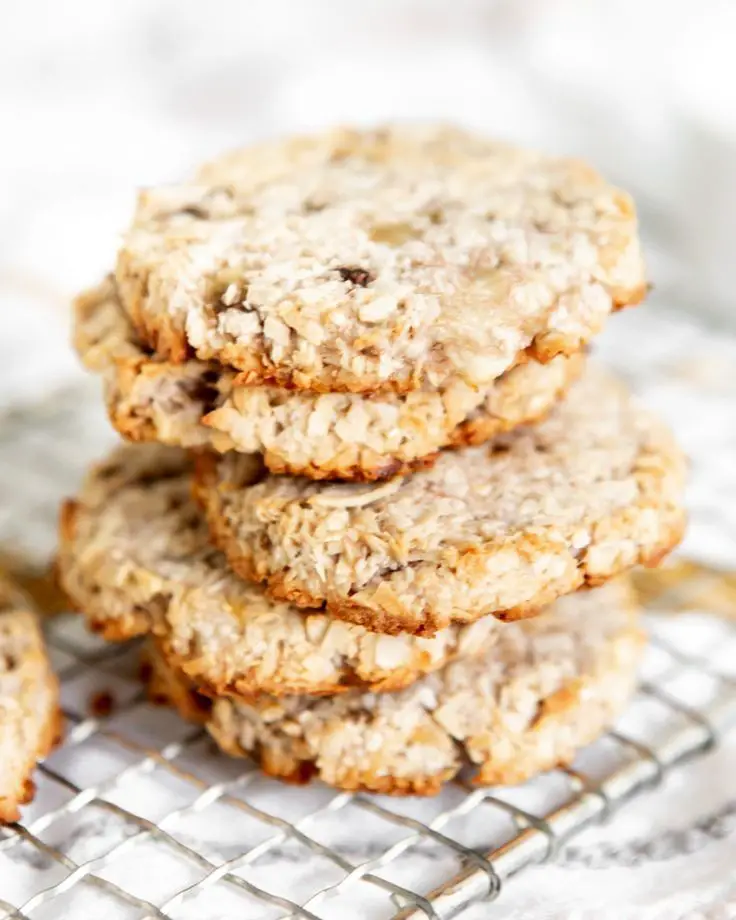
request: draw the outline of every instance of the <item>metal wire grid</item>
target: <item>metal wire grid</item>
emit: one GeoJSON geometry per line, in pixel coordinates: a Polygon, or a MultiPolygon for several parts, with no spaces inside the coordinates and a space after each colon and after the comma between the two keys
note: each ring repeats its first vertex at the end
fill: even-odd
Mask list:
{"type": "MultiPolygon", "coordinates": [[[[252,765],[215,755],[202,730],[188,727],[172,713],[147,705],[136,679],[137,651],[129,646],[111,646],[85,634],[78,620],[65,615],[48,622],[48,640],[63,686],[62,699],[68,724],[65,742],[39,769],[37,799],[25,812],[23,821],[0,832],[0,918],[102,916],[174,918],[237,916],[318,920],[359,916],[446,920],[476,901],[497,899],[506,880],[532,865],[554,859],[562,846],[590,825],[605,820],[633,796],[664,781],[670,769],[707,751],[736,719],[736,626],[722,619],[660,616],[650,618],[652,640],[637,697],[618,728],[580,756],[572,769],[561,769],[515,790],[476,789],[459,782],[430,802],[338,793],[320,786],[298,791],[262,777],[252,765]],[[89,697],[100,691],[112,691],[117,706],[109,719],[89,715],[89,697]]],[[[86,396],[66,393],[39,413],[15,413],[0,422],[0,464],[14,474],[0,477],[3,537],[22,535],[24,545],[47,546],[60,492],[69,491],[88,458],[108,438],[86,396]]]]}

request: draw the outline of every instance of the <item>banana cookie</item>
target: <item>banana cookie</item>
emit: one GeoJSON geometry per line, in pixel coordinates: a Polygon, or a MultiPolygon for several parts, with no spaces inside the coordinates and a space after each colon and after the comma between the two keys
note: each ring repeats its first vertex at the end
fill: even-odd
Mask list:
{"type": "Polygon", "coordinates": [[[457,379],[482,390],[527,354],[542,361],[576,352],[601,329],[609,312],[642,299],[646,286],[634,207],[628,195],[606,183],[592,168],[577,160],[554,158],[485,139],[452,127],[405,127],[376,130],[339,130],[262,145],[228,154],[202,168],[189,183],[144,191],[118,255],[116,275],[122,302],[143,343],[160,356],[181,362],[192,356],[241,369],[246,381],[314,391],[407,392],[427,384],[436,389],[457,379]]]}
{"type": "Polygon", "coordinates": [[[4,580],[0,580],[0,824],[14,822],[20,818],[19,806],[26,804],[33,798],[34,786],[31,777],[37,762],[45,757],[57,741],[61,732],[58,685],[47,658],[42,635],[37,619],[20,593],[4,580]]]}
{"type": "Polygon", "coordinates": [[[441,447],[480,443],[499,433],[543,417],[582,370],[584,355],[560,356],[545,364],[530,360],[508,371],[481,392],[458,379],[438,389],[424,388],[408,393],[369,397],[347,393],[312,394],[270,387],[238,385],[239,372],[194,359],[178,364],[151,356],[137,340],[132,327],[120,305],[114,283],[109,280],[78,298],[75,304],[75,345],[85,366],[104,377],[108,413],[115,429],[132,441],[151,441],[188,448],[207,446],[219,452],[261,453],[270,472],[309,476],[314,479],[376,480],[430,464],[441,447]]]}
{"type": "Polygon", "coordinates": [[[336,693],[356,686],[381,691],[398,689],[455,658],[479,654],[493,645],[496,633],[505,626],[491,617],[463,627],[451,626],[431,638],[381,635],[317,612],[309,612],[269,599],[260,586],[246,583],[230,572],[221,553],[212,548],[202,514],[191,498],[190,462],[183,451],[150,445],[119,448],[108,460],[91,471],[78,497],[63,507],[57,568],[60,581],[73,606],[85,615],[90,625],[111,641],[151,633],[166,659],[209,693],[238,695],[265,692],[275,695],[302,693],[336,693]]]}
{"type": "Polygon", "coordinates": [[[338,788],[384,793],[432,795],[468,765],[477,784],[516,784],[540,772],[572,761],[577,751],[605,731],[625,707],[635,687],[636,670],[645,644],[637,612],[626,582],[615,581],[603,587],[562,599],[537,618],[504,625],[495,635],[496,641],[482,657],[452,663],[396,694],[374,694],[354,690],[332,698],[301,696],[280,698],[257,696],[247,702],[220,697],[210,703],[191,690],[185,679],[154,653],[150,687],[153,698],[172,702],[185,717],[204,721],[221,748],[232,755],[254,757],[266,773],[291,781],[304,781],[314,776],[338,788]]]}
{"type": "Polygon", "coordinates": [[[212,535],[239,575],[266,585],[270,595],[308,607],[316,607],[379,632],[429,635],[453,622],[469,622],[490,613],[508,619],[528,614],[585,584],[597,584],[638,563],[653,564],[680,540],[683,528],[684,458],[666,428],[632,401],[625,388],[598,368],[591,367],[544,422],[496,438],[490,445],[443,453],[432,468],[372,487],[269,476],[257,457],[231,454],[201,456],[195,479],[198,498],[205,508],[212,535]]]}

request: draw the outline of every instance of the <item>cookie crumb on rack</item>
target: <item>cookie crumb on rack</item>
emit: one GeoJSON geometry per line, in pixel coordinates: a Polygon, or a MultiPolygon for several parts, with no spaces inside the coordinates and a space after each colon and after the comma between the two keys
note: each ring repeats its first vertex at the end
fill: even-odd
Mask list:
{"type": "Polygon", "coordinates": [[[108,690],[101,690],[91,695],[89,702],[89,711],[94,717],[105,718],[111,716],[116,708],[116,701],[112,692],[108,690]]]}

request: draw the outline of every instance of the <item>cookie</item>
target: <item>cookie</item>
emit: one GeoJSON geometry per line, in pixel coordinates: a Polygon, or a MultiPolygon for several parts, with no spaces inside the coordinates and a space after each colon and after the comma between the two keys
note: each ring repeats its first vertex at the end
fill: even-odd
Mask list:
{"type": "Polygon", "coordinates": [[[475,390],[459,380],[433,391],[427,387],[407,394],[392,394],[371,398],[349,393],[310,394],[263,386],[237,386],[237,372],[192,359],[181,365],[151,357],[137,342],[131,326],[119,304],[114,284],[109,280],[75,301],[75,345],[85,365],[105,378],[107,408],[114,427],[129,440],[158,442],[189,448],[206,446],[221,452],[261,452],[268,470],[319,479],[376,480],[430,464],[441,447],[477,443],[546,414],[583,367],[583,354],[557,358],[545,365],[531,361],[509,370],[484,391],[475,390]]]}
{"type": "Polygon", "coordinates": [[[117,258],[116,275],[124,305],[144,343],[162,357],[181,362],[192,356],[242,369],[245,381],[313,391],[409,392],[428,382],[435,389],[455,379],[482,390],[527,354],[542,361],[575,352],[601,328],[610,311],[641,300],[646,287],[633,201],[580,161],[548,157],[489,140],[452,127],[405,127],[376,130],[339,130],[262,145],[232,153],[202,168],[190,183],[144,191],[117,258]]]}
{"type": "Polygon", "coordinates": [[[83,612],[91,626],[112,641],[152,633],[168,661],[209,693],[240,695],[267,692],[274,695],[304,693],[337,693],[356,686],[382,691],[400,688],[457,657],[479,654],[492,645],[502,624],[490,617],[465,627],[450,627],[429,638],[378,635],[318,612],[306,612],[268,598],[260,586],[245,583],[230,572],[222,555],[211,547],[202,514],[191,498],[190,463],[184,451],[151,445],[123,447],[90,473],[78,497],[64,506],[57,566],[59,579],[74,608],[83,612]]]}
{"type": "Polygon", "coordinates": [[[38,761],[44,758],[59,739],[61,731],[58,684],[48,661],[40,628],[35,614],[30,611],[23,596],[5,580],[0,580],[0,824],[17,821],[20,816],[19,806],[26,804],[33,798],[34,788],[31,776],[38,761]]]}
{"type": "Polygon", "coordinates": [[[216,543],[225,551],[233,568],[246,579],[265,583],[271,595],[305,606],[326,608],[329,613],[385,633],[407,632],[427,636],[453,622],[469,622],[490,613],[509,619],[527,614],[584,584],[597,584],[637,563],[654,564],[680,539],[684,524],[682,501],[685,461],[667,429],[633,403],[625,389],[601,370],[592,366],[543,423],[501,436],[486,446],[442,453],[433,468],[371,487],[268,476],[257,457],[204,455],[199,461],[195,485],[216,543]]]}
{"type": "Polygon", "coordinates": [[[570,763],[579,749],[596,739],[620,714],[632,694],[645,641],[627,583],[613,582],[603,587],[564,598],[537,618],[506,625],[498,630],[495,645],[480,658],[455,662],[395,694],[372,694],[354,690],[334,698],[258,696],[247,702],[220,697],[213,702],[208,713],[206,702],[160,658],[153,660],[151,695],[174,703],[186,717],[205,722],[220,747],[229,754],[254,756],[266,773],[286,780],[303,781],[313,776],[339,788],[383,793],[433,795],[465,766],[472,768],[476,784],[516,784],[544,770],[570,763]]]}

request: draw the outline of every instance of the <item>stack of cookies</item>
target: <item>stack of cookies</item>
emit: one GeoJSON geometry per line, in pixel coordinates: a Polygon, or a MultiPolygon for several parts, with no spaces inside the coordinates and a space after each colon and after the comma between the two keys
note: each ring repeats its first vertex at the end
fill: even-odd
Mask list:
{"type": "Polygon", "coordinates": [[[91,471],[79,495],[62,509],[59,572],[72,604],[110,641],[148,636],[149,688],[207,727],[225,752],[253,757],[273,776],[301,780],[314,775],[340,788],[432,794],[467,766],[478,783],[509,783],[569,760],[613,721],[632,692],[644,640],[625,572],[636,564],[655,564],[682,536],[684,460],[666,428],[633,402],[623,386],[586,359],[585,347],[613,311],[642,299],[646,286],[633,203],[581,162],[549,158],[448,128],[399,128],[374,131],[339,131],[236,151],[200,169],[191,182],[143,192],[111,278],[76,301],[75,342],[84,364],[103,378],[110,421],[129,442],[91,471]]]}

